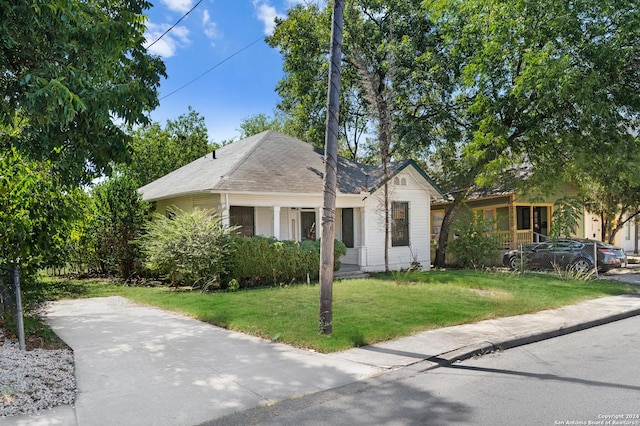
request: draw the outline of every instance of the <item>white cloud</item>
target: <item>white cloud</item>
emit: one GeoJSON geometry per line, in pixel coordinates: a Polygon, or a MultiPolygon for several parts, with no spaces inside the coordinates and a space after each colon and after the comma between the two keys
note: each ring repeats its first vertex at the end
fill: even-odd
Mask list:
{"type": "Polygon", "coordinates": [[[272,34],[275,27],[275,17],[284,17],[284,14],[278,13],[275,7],[269,4],[268,1],[262,0],[254,0],[253,4],[257,14],[258,19],[264,24],[264,33],[268,35],[272,34]]]}
{"type": "Polygon", "coordinates": [[[185,13],[191,9],[193,5],[193,0],[161,0],[163,4],[165,4],[170,10],[185,13]]]}
{"type": "Polygon", "coordinates": [[[216,39],[219,35],[218,27],[216,22],[211,21],[209,12],[206,8],[203,12],[203,16],[202,23],[204,28],[204,32],[207,37],[212,40],[216,39]]]}
{"type": "MultiPolygon", "coordinates": [[[[172,30],[147,49],[151,53],[166,58],[173,56],[178,48],[186,46],[190,44],[189,31],[185,26],[175,26],[172,30]]],[[[159,38],[171,25],[169,24],[156,24],[149,22],[147,24],[147,30],[144,35],[146,40],[146,45],[148,45],[159,38]]]]}

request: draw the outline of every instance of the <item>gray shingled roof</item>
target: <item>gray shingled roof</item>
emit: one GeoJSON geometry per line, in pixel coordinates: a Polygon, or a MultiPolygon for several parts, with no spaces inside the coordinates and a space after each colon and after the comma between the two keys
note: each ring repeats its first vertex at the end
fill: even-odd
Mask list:
{"type": "MultiPolygon", "coordinates": [[[[289,136],[273,131],[266,131],[225,146],[215,152],[215,157],[210,153],[140,188],[145,200],[157,200],[174,196],[204,192],[252,192],[321,194],[323,190],[324,157],[323,150],[289,136]]],[[[364,165],[339,157],[338,165],[337,188],[339,192],[345,194],[355,194],[375,188],[382,183],[383,174],[380,167],[364,165]]],[[[411,161],[404,161],[391,165],[394,172],[406,167],[411,161]]]]}

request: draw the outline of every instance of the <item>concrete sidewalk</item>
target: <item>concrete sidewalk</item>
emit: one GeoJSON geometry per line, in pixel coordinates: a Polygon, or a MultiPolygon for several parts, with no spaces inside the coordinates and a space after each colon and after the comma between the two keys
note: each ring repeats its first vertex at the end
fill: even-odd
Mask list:
{"type": "Polygon", "coordinates": [[[1,419],[0,424],[17,425],[193,425],[264,404],[338,387],[419,362],[426,369],[497,348],[508,348],[640,314],[640,294],[602,298],[558,309],[424,332],[411,337],[327,355],[299,349],[226,330],[156,309],[135,305],[120,297],[63,301],[54,303],[46,318],[57,334],[74,349],[78,394],[75,406],[63,406],[34,415],[1,419]]]}

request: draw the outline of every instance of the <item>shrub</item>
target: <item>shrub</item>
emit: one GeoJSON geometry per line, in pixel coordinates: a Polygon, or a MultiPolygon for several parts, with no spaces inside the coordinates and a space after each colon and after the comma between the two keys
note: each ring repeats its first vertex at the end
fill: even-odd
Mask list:
{"type": "Polygon", "coordinates": [[[492,265],[494,264],[499,252],[499,245],[496,238],[487,231],[492,222],[484,220],[471,218],[467,220],[462,220],[454,230],[456,238],[448,242],[447,246],[447,250],[452,257],[456,265],[465,268],[469,268],[476,269],[492,265]]]}
{"type": "Polygon", "coordinates": [[[154,215],[154,219],[147,227],[147,234],[140,239],[141,248],[146,257],[146,264],[149,269],[167,275],[171,280],[172,284],[182,283],[203,289],[214,288],[225,288],[228,282],[229,272],[233,249],[233,234],[236,228],[223,226],[220,217],[216,212],[197,209],[188,213],[176,209],[176,215],[170,219],[158,214],[154,215]]]}
{"type": "MultiPolygon", "coordinates": [[[[319,274],[320,252],[320,241],[304,241],[300,243],[295,241],[279,241],[274,238],[257,237],[238,237],[235,244],[232,265],[230,269],[230,276],[237,280],[242,288],[263,286],[289,284],[295,282],[305,281],[307,278],[317,280],[319,274]]],[[[336,259],[347,252],[343,243],[336,241],[334,247],[336,259]]],[[[336,261],[335,266],[337,270],[340,264],[336,261]]]]}

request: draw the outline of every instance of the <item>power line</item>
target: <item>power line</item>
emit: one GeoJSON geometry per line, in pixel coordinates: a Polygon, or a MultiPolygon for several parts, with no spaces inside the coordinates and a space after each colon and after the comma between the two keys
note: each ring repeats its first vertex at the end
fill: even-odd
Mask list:
{"type": "Polygon", "coordinates": [[[166,95],[158,99],[159,101],[164,99],[172,95],[190,85],[202,77],[216,68],[247,49],[255,44],[260,41],[264,39],[264,36],[260,36],[260,37],[250,43],[232,54],[202,73],[185,84],[166,95]]]}
{"type": "Polygon", "coordinates": [[[204,0],[200,0],[187,12],[175,23],[154,41],[149,45],[145,48],[148,50],[151,47],[161,39],[175,27],[199,5],[204,0]]]}

